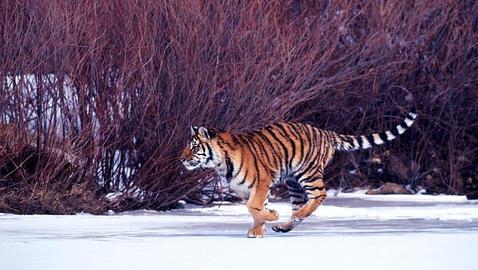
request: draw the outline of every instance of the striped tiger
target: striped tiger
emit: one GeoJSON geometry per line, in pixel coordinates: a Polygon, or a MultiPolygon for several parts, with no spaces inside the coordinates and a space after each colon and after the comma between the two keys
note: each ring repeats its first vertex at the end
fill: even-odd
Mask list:
{"type": "Polygon", "coordinates": [[[336,151],[350,151],[369,148],[393,140],[406,131],[414,122],[417,116],[413,108],[401,123],[394,128],[384,132],[358,136],[342,135],[332,131],[319,129],[307,124],[287,122],[273,124],[260,129],[242,134],[235,134],[229,131],[223,132],[210,128],[191,126],[191,139],[180,158],[186,169],[191,170],[198,168],[215,168],[217,175],[228,181],[232,189],[241,194],[249,195],[247,207],[254,220],[254,226],[248,231],[247,236],[252,238],[263,237],[265,232],[265,221],[277,221],[279,217],[277,211],[266,208],[271,186],[280,181],[285,181],[289,191],[293,214],[287,222],[273,225],[272,229],[277,232],[288,232],[294,228],[317,209],[327,197],[323,179],[324,169],[336,151]]]}

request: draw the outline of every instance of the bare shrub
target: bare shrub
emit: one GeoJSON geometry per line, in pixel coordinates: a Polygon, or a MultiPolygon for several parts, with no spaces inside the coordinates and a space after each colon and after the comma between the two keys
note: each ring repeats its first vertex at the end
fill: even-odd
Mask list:
{"type": "MultiPolygon", "coordinates": [[[[415,187],[430,182],[429,188],[438,187],[435,192],[463,193],[478,187],[476,126],[478,122],[476,4],[471,1],[388,1],[379,3],[363,1],[192,1],[88,1],[82,3],[66,1],[19,1],[8,0],[0,2],[0,122],[4,131],[11,127],[11,132],[0,132],[0,211],[17,212],[71,213],[77,211],[101,212],[109,208],[123,210],[144,207],[159,209],[173,205],[177,200],[197,191],[213,178],[211,172],[185,172],[177,159],[189,133],[189,126],[193,124],[240,131],[282,120],[305,121],[321,127],[345,133],[357,134],[384,129],[408,108],[405,88],[414,95],[420,115],[416,127],[397,142],[384,146],[410,169],[410,179],[391,179],[415,187]],[[106,199],[115,191],[118,195],[115,199],[106,199]]],[[[382,155],[383,147],[368,152],[341,155],[329,171],[329,184],[337,186],[365,185],[375,181],[389,182],[388,175],[378,175],[369,168],[374,155],[382,155]]],[[[403,175],[400,171],[389,175],[403,175]]]]}

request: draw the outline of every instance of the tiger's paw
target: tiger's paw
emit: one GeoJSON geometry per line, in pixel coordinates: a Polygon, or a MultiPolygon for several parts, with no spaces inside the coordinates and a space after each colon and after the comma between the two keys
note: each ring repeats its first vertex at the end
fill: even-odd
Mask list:
{"type": "Polygon", "coordinates": [[[247,237],[250,238],[263,238],[265,233],[265,225],[263,225],[259,227],[254,227],[248,230],[247,237]]]}
{"type": "Polygon", "coordinates": [[[277,221],[279,218],[279,213],[277,211],[269,209],[266,209],[266,214],[265,212],[264,219],[267,221],[277,221]]]}
{"type": "Polygon", "coordinates": [[[285,233],[290,231],[291,229],[292,231],[292,227],[288,225],[285,223],[281,224],[276,224],[272,225],[272,230],[276,232],[278,232],[285,233]]]}
{"type": "Polygon", "coordinates": [[[272,225],[272,230],[274,230],[276,232],[286,233],[290,231],[294,228],[299,224],[301,223],[301,220],[297,219],[292,219],[287,222],[279,224],[276,224],[272,225]]]}

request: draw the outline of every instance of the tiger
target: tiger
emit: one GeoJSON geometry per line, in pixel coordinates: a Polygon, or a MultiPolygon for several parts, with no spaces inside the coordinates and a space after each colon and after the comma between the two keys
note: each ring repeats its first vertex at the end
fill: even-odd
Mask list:
{"type": "Polygon", "coordinates": [[[214,168],[218,176],[229,183],[231,189],[248,198],[246,203],[248,211],[253,219],[253,227],[248,230],[247,237],[252,238],[260,238],[264,237],[267,222],[277,221],[279,217],[278,212],[267,207],[271,187],[282,180],[287,186],[293,211],[291,217],[284,223],[273,224],[271,228],[276,232],[286,233],[293,229],[309,216],[323,203],[327,196],[324,181],[324,169],[337,151],[351,151],[370,148],[394,140],[412,126],[417,116],[414,106],[401,123],[387,131],[365,135],[343,135],[330,130],[320,129],[308,124],[291,122],[283,122],[272,124],[262,128],[242,133],[234,133],[230,131],[223,131],[213,128],[191,126],[191,136],[186,147],[181,153],[180,160],[187,170],[193,170],[199,168],[214,168]]]}

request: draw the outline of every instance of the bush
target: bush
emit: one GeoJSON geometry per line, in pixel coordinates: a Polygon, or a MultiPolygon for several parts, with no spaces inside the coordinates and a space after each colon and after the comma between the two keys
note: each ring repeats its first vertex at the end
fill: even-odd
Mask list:
{"type": "Polygon", "coordinates": [[[81,3],[66,1],[19,1],[7,0],[0,3],[0,79],[0,122],[4,131],[0,135],[0,211],[17,212],[71,213],[78,211],[102,212],[109,208],[124,210],[142,207],[161,209],[198,190],[214,178],[211,172],[185,172],[178,160],[179,152],[186,142],[191,124],[236,130],[252,129],[280,120],[302,121],[344,133],[358,134],[385,129],[388,122],[395,122],[410,105],[404,99],[408,91],[413,93],[419,112],[417,125],[397,142],[364,153],[343,155],[329,169],[329,186],[363,185],[389,177],[415,187],[423,185],[433,191],[457,194],[475,189],[478,184],[477,139],[478,108],[477,77],[477,5],[471,1],[428,1],[414,2],[394,0],[379,3],[364,1],[275,1],[88,1],[81,3]],[[372,160],[386,160],[382,153],[385,148],[390,150],[387,155],[401,161],[409,170],[405,174],[389,168],[386,175],[378,175],[371,169],[372,160]],[[114,200],[108,199],[115,192],[121,192],[114,200]]]}

